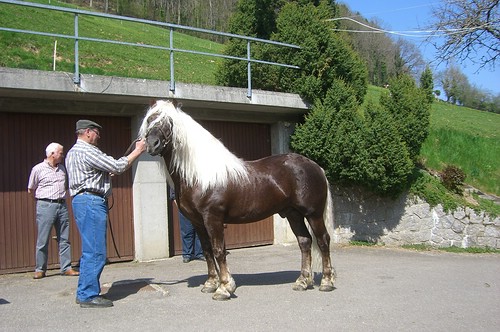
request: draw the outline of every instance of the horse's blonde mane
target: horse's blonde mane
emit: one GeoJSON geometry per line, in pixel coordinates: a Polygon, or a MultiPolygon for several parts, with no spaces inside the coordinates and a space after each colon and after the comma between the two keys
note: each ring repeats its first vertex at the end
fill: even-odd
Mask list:
{"type": "Polygon", "coordinates": [[[188,115],[182,111],[171,102],[172,101],[158,101],[148,111],[139,130],[139,137],[144,137],[149,129],[155,126],[167,126],[172,133],[172,157],[170,166],[186,181],[189,186],[199,185],[204,191],[212,187],[225,187],[230,182],[248,181],[248,173],[243,161],[230,152],[222,143],[188,115]],[[155,117],[152,121],[148,122],[151,117],[155,117]]]}

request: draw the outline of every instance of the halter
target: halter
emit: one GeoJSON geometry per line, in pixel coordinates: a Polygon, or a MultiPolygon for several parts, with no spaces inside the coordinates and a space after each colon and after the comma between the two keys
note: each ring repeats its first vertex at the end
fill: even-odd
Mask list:
{"type": "Polygon", "coordinates": [[[149,132],[154,128],[158,127],[159,125],[159,128],[157,128],[161,133],[163,136],[165,141],[164,142],[162,146],[159,154],[162,156],[163,156],[163,152],[166,147],[171,140],[173,134],[171,130],[169,135],[168,136],[163,128],[165,126],[161,125],[158,124],[148,129],[145,136],[148,136],[149,132]]]}

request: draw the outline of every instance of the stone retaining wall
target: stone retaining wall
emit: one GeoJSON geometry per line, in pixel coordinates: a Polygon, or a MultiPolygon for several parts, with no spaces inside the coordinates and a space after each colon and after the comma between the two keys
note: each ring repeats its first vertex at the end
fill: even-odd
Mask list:
{"type": "Polygon", "coordinates": [[[451,213],[446,213],[440,205],[432,208],[425,201],[418,199],[410,199],[406,194],[394,199],[377,197],[356,189],[331,188],[334,201],[335,231],[332,237],[334,243],[346,243],[350,241],[365,241],[381,243],[387,245],[424,244],[436,247],[456,246],[465,248],[470,247],[487,247],[500,249],[500,217],[492,218],[483,212],[477,213],[469,208],[461,208],[451,213]]]}

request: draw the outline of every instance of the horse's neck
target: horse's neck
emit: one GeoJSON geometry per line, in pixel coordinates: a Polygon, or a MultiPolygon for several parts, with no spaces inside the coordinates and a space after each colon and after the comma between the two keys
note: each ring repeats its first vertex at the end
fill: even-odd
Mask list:
{"type": "Polygon", "coordinates": [[[176,173],[174,168],[172,165],[172,150],[167,145],[166,152],[162,156],[164,160],[166,169],[170,176],[172,177],[176,174],[173,173],[176,173]]]}
{"type": "Polygon", "coordinates": [[[176,186],[178,186],[181,182],[181,177],[178,171],[172,164],[172,160],[173,156],[172,154],[172,150],[169,146],[164,150],[168,151],[162,155],[168,175],[176,186]]]}
{"type": "MultiPolygon", "coordinates": [[[[166,175],[170,177],[169,185],[172,187],[173,184],[173,188],[176,195],[176,199],[182,195],[187,187],[186,181],[183,180],[179,173],[171,164],[171,154],[167,154],[163,156],[165,164],[167,169],[168,175],[166,175]]],[[[180,202],[176,203],[180,205],[180,202]]]]}

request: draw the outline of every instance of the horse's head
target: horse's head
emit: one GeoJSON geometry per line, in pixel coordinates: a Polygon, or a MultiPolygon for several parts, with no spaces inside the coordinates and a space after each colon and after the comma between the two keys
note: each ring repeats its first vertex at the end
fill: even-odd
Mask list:
{"type": "Polygon", "coordinates": [[[172,135],[171,129],[171,125],[165,124],[161,125],[160,123],[156,125],[151,127],[146,134],[145,137],[147,149],[147,152],[154,156],[157,155],[163,155],[164,150],[171,141],[172,135]]]}
{"type": "Polygon", "coordinates": [[[175,107],[174,104],[169,101],[159,101],[149,109],[144,119],[140,129],[139,136],[145,139],[146,142],[147,152],[152,155],[163,155],[166,147],[172,140],[172,121],[166,112],[166,108],[171,107],[175,107]]]}

